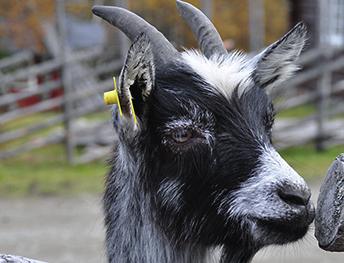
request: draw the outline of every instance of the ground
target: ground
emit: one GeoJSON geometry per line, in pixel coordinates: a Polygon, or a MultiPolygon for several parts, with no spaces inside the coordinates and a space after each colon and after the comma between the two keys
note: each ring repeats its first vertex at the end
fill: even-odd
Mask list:
{"type": "MultiPolygon", "coordinates": [[[[83,195],[76,197],[42,197],[19,199],[13,198],[0,200],[0,253],[8,253],[21,255],[51,262],[67,263],[78,262],[89,263],[93,262],[105,263],[105,257],[103,245],[104,233],[101,209],[101,198],[97,195],[83,195]]],[[[318,248],[312,230],[303,241],[281,248],[269,248],[260,252],[252,262],[257,263],[285,263],[289,262],[298,263],[330,263],[343,262],[344,254],[325,252],[318,248]]],[[[312,184],[313,194],[313,200],[317,199],[319,184],[312,184]]]]}
{"type": "Polygon", "coordinates": [[[93,195],[73,197],[55,197],[16,199],[0,199],[0,253],[20,255],[49,262],[68,263],[82,262],[84,263],[105,262],[103,243],[104,236],[100,197],[93,195]]]}

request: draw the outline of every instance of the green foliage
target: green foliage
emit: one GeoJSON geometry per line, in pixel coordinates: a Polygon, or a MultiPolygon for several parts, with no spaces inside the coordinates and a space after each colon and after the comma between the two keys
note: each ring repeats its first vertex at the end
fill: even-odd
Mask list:
{"type": "Polygon", "coordinates": [[[0,59],[1,59],[9,55],[9,53],[7,51],[3,50],[0,49],[0,59]]]}
{"type": "Polygon", "coordinates": [[[303,118],[311,115],[315,113],[316,112],[316,108],[314,104],[306,104],[308,105],[303,105],[289,109],[282,111],[279,113],[277,115],[278,118],[303,118]]]}
{"type": "MultiPolygon", "coordinates": [[[[45,51],[44,42],[44,33],[41,26],[43,22],[48,21],[53,22],[55,15],[55,1],[51,0],[38,0],[24,1],[16,0],[10,1],[0,0],[0,16],[3,18],[4,22],[0,24],[0,37],[10,38],[18,48],[30,48],[40,53],[45,51]]],[[[196,42],[190,31],[180,17],[177,11],[174,0],[148,0],[142,1],[132,0],[128,0],[129,5],[129,9],[144,17],[148,21],[154,25],[160,30],[171,40],[177,44],[177,46],[196,47],[196,42]]],[[[249,21],[248,4],[248,0],[213,0],[213,20],[223,39],[232,39],[235,43],[235,48],[247,50],[249,41],[248,26],[249,21]]],[[[277,40],[286,30],[288,26],[288,0],[265,0],[266,45],[277,40]]],[[[91,7],[95,1],[85,0],[83,1],[66,1],[66,9],[67,13],[84,19],[92,19],[91,7]]],[[[186,0],[190,3],[201,9],[201,0],[186,0]]],[[[108,5],[113,5],[114,1],[110,0],[103,2],[108,5]]]]}
{"type": "Polygon", "coordinates": [[[41,52],[45,49],[43,41],[43,34],[42,22],[51,19],[54,14],[54,0],[34,0],[30,1],[12,0],[13,1],[0,0],[0,16],[2,20],[0,24],[0,37],[9,38],[15,44],[17,48],[29,48],[37,52],[41,52]]]}
{"type": "Polygon", "coordinates": [[[283,150],[280,153],[295,170],[303,177],[308,180],[320,179],[320,178],[325,176],[329,167],[334,160],[339,154],[344,152],[344,146],[339,146],[330,148],[325,151],[321,152],[315,151],[313,146],[308,145],[306,146],[295,147],[283,150]]]}

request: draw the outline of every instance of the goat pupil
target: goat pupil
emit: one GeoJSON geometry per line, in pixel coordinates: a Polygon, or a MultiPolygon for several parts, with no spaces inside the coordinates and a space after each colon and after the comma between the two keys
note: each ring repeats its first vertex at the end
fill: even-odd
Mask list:
{"type": "Polygon", "coordinates": [[[184,143],[188,141],[192,136],[192,135],[191,131],[190,131],[186,129],[180,129],[176,131],[172,134],[172,136],[173,140],[178,143],[184,143]]]}

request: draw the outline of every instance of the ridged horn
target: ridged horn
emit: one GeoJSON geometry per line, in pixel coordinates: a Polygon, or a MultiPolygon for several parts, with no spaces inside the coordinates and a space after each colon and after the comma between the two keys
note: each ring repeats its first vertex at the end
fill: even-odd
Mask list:
{"type": "Polygon", "coordinates": [[[155,27],[151,25],[142,18],[135,14],[125,9],[119,7],[107,6],[94,6],[91,11],[96,15],[100,17],[121,30],[132,42],[142,33],[146,34],[150,41],[153,48],[154,60],[159,65],[163,65],[174,59],[180,55],[178,51],[174,47],[164,36],[161,32],[158,31],[155,27]]]}
{"type": "Polygon", "coordinates": [[[208,58],[215,54],[228,54],[224,46],[221,38],[218,32],[213,24],[205,14],[204,14],[198,9],[192,5],[183,1],[177,0],[176,3],[180,14],[190,27],[194,34],[197,38],[201,50],[205,55],[208,58]]]}

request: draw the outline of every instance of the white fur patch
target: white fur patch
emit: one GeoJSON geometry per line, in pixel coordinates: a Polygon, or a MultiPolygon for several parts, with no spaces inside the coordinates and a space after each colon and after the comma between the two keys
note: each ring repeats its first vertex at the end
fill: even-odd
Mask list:
{"type": "Polygon", "coordinates": [[[260,158],[261,165],[254,173],[251,178],[242,184],[240,188],[236,192],[232,200],[232,204],[229,208],[224,202],[221,213],[225,212],[232,217],[242,218],[242,217],[278,219],[284,217],[294,216],[299,211],[285,203],[279,198],[277,190],[279,186],[286,184],[293,186],[296,189],[300,189],[300,191],[307,190],[308,186],[302,177],[298,175],[274,149],[270,147],[263,148],[263,153],[260,158]],[[227,208],[230,210],[225,211],[223,210],[227,208]]]}
{"type": "Polygon", "coordinates": [[[184,185],[181,182],[176,179],[172,179],[165,178],[159,187],[158,191],[158,195],[160,196],[162,203],[163,206],[167,206],[168,207],[176,212],[178,212],[183,202],[182,198],[183,190],[184,185]]]}
{"type": "Polygon", "coordinates": [[[279,85],[292,76],[294,72],[298,70],[298,67],[295,63],[301,52],[305,44],[306,38],[306,28],[303,23],[299,23],[281,39],[274,43],[264,50],[253,59],[257,62],[254,79],[261,86],[270,89],[279,85]]]}
{"type": "Polygon", "coordinates": [[[277,153],[277,151],[270,147],[266,147],[263,154],[261,155],[260,160],[262,164],[260,172],[264,177],[266,181],[286,181],[291,184],[296,185],[300,187],[307,187],[307,186],[303,178],[277,153]]]}
{"type": "Polygon", "coordinates": [[[208,59],[202,54],[196,50],[189,50],[182,53],[182,57],[186,62],[194,71],[205,79],[211,86],[215,88],[227,97],[230,97],[234,89],[239,85],[242,87],[248,87],[251,81],[252,67],[247,67],[247,63],[248,61],[245,55],[239,52],[236,52],[224,57],[215,55],[208,59]]]}

